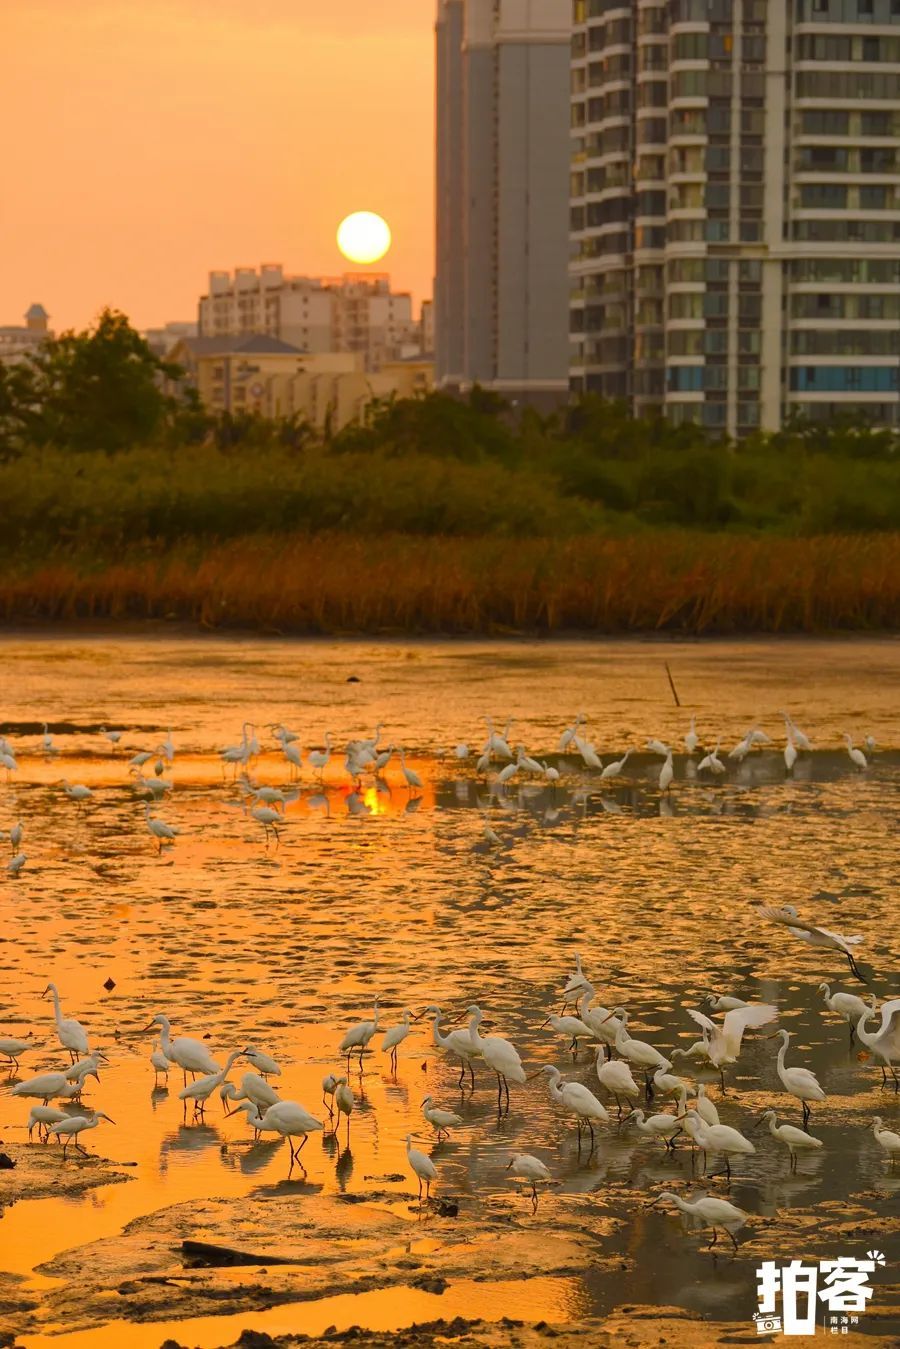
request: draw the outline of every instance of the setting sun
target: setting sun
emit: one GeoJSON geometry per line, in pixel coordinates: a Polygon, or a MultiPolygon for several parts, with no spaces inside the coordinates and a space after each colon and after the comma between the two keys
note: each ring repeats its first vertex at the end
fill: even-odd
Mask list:
{"type": "Polygon", "coordinates": [[[386,221],[380,216],[372,212],[362,211],[347,216],[340,224],[337,231],[337,241],[341,252],[348,260],[360,264],[371,264],[381,259],[390,249],[392,240],[391,231],[386,221]]]}

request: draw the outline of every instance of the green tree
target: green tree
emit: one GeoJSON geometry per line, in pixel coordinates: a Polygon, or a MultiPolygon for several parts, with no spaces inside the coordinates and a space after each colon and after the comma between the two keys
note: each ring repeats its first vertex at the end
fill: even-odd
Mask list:
{"type": "Polygon", "coordinates": [[[105,308],[94,328],[80,332],[70,331],[46,342],[31,359],[37,410],[31,434],[36,443],[79,451],[97,449],[112,453],[134,445],[149,443],[160,436],[176,413],[176,402],[164,391],[163,382],[181,375],[180,367],[161,360],[133,328],[124,314],[105,308]]]}

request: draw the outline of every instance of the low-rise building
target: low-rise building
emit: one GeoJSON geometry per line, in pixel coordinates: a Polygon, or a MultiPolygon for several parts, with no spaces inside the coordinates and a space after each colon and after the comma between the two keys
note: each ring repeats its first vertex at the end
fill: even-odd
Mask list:
{"type": "Polygon", "coordinates": [[[49,327],[49,316],[41,303],[33,303],[24,316],[26,325],[0,325],[0,361],[14,363],[35,352],[45,340],[54,336],[49,327]]]}

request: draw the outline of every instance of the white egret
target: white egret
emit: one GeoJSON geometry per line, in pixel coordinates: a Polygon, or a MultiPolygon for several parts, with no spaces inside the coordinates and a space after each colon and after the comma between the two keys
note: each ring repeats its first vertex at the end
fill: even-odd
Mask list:
{"type": "Polygon", "coordinates": [[[204,1111],[206,1102],[223,1083],[234,1062],[241,1056],[241,1051],[235,1050],[229,1054],[223,1067],[216,1072],[196,1079],[190,1084],[185,1086],[178,1094],[178,1098],[186,1103],[192,1101],[195,1115],[202,1115],[204,1111]]]}
{"type": "Polygon", "coordinates": [[[799,918],[797,910],[792,904],[776,907],[762,905],[760,909],[761,915],[777,923],[787,926],[792,935],[811,946],[840,951],[846,956],[852,972],[862,982],[866,982],[856,964],[852,948],[864,942],[865,938],[861,935],[846,936],[808,923],[799,918]]]}
{"type": "Polygon", "coordinates": [[[867,750],[871,753],[877,749],[878,742],[876,740],[871,734],[867,734],[864,741],[867,750]]]}
{"type": "Polygon", "coordinates": [[[620,1119],[622,1114],[622,1105],[620,1097],[638,1099],[640,1091],[627,1064],[621,1060],[602,1061],[602,1045],[598,1050],[596,1069],[597,1076],[601,1085],[612,1094],[616,1102],[620,1119]]]}
{"type": "Polygon", "coordinates": [[[93,797],[93,792],[90,788],[83,784],[71,784],[64,778],[61,783],[67,796],[78,804],[82,805],[93,797]]]}
{"type": "Polygon", "coordinates": [[[715,1246],[719,1229],[726,1232],[736,1252],[737,1242],[734,1232],[747,1222],[747,1214],[729,1202],[713,1196],[702,1195],[690,1201],[671,1192],[662,1192],[653,1199],[647,1208],[664,1201],[673,1203],[681,1212],[699,1219],[703,1225],[712,1228],[712,1237],[708,1248],[715,1246]]]}
{"type": "Polygon", "coordinates": [[[516,744],[516,762],[519,770],[538,775],[543,774],[543,765],[527,754],[524,744],[516,744]]]}
{"type": "Polygon", "coordinates": [[[823,981],[818,986],[818,991],[823,994],[823,1000],[827,1008],[841,1016],[846,1022],[849,1028],[850,1042],[854,1039],[854,1027],[860,1017],[867,1017],[870,1013],[874,1014],[876,1000],[873,995],[871,1002],[871,1008],[860,996],[839,991],[832,995],[829,984],[823,981]]]}
{"type": "Polygon", "coordinates": [[[383,1052],[389,1052],[391,1068],[395,1071],[397,1067],[397,1054],[399,1046],[409,1034],[411,1029],[410,1022],[415,1014],[408,1008],[403,1012],[400,1024],[389,1029],[383,1037],[381,1048],[383,1052]]]}
{"type": "Polygon", "coordinates": [[[291,1157],[289,1172],[289,1177],[296,1161],[305,1173],[306,1169],[300,1158],[300,1153],[305,1145],[310,1133],[324,1130],[323,1123],[315,1118],[300,1104],[290,1101],[281,1101],[271,1106],[261,1116],[253,1100],[241,1104],[234,1113],[242,1112],[246,1114],[249,1125],[257,1132],[275,1132],[288,1139],[291,1157]],[[293,1140],[298,1137],[303,1139],[295,1149],[293,1140]]]}
{"type": "MultiPolygon", "coordinates": [[[[68,1082],[64,1071],[53,1071],[39,1075],[16,1084],[12,1089],[11,1095],[20,1097],[41,1099],[46,1102],[55,1099],[72,1099],[79,1096],[83,1088],[83,1082],[68,1082]]],[[[94,1072],[89,1074],[99,1080],[98,1074],[94,1072]]]]}
{"type": "Polygon", "coordinates": [[[746,1001],[730,995],[719,994],[712,990],[704,999],[713,1011],[717,1011],[726,1012],[748,1006],[746,1001]]]}
{"type": "Polygon", "coordinates": [[[460,1077],[458,1085],[462,1090],[466,1070],[468,1066],[473,1092],[475,1084],[472,1060],[481,1057],[481,1052],[473,1044],[468,1028],[452,1030],[444,1036],[440,1029],[440,1023],[446,1019],[440,1008],[431,1004],[424,1013],[433,1015],[432,1029],[433,1041],[436,1047],[449,1051],[459,1058],[461,1065],[460,1077]]]}
{"type": "Polygon", "coordinates": [[[852,738],[848,733],[844,733],[843,738],[846,743],[848,756],[855,767],[862,771],[868,768],[868,762],[863,751],[855,747],[852,738]]]}
{"type": "Polygon", "coordinates": [[[349,1062],[351,1055],[355,1050],[359,1050],[359,1058],[360,1070],[363,1065],[363,1054],[378,1028],[379,1020],[379,997],[375,996],[373,1007],[373,1019],[358,1023],[348,1028],[340,1043],[338,1051],[347,1055],[347,1067],[349,1072],[349,1062]]]}
{"type": "Polygon", "coordinates": [[[405,753],[404,749],[400,747],[399,756],[401,764],[401,771],[405,781],[408,790],[420,789],[424,786],[423,781],[418,773],[406,766],[405,753]]]}
{"type": "Polygon", "coordinates": [[[122,737],[122,731],[108,730],[105,726],[101,726],[98,733],[106,738],[112,747],[117,746],[122,737]]]}
{"type": "Polygon", "coordinates": [[[521,1153],[511,1157],[506,1169],[512,1172],[514,1178],[524,1180],[532,1185],[532,1200],[537,1204],[537,1192],[536,1187],[538,1182],[550,1182],[551,1174],[545,1163],[531,1154],[521,1153]]]}
{"type": "Polygon", "coordinates": [[[703,1029],[704,1039],[708,1041],[707,1053],[710,1061],[719,1071],[723,1092],[725,1091],[724,1067],[737,1061],[740,1054],[744,1034],[749,1029],[756,1029],[776,1019],[778,1015],[778,1007],[768,1004],[750,1004],[733,1009],[726,1013],[721,1026],[696,1010],[688,1009],[688,1015],[703,1029]]]}
{"type": "Polygon", "coordinates": [[[10,830],[8,834],[11,852],[15,853],[20,846],[24,835],[24,824],[19,820],[10,830]]]}
{"type": "Polygon", "coordinates": [[[596,1096],[583,1083],[564,1081],[559,1070],[554,1065],[545,1065],[536,1075],[545,1075],[551,1099],[576,1117],[579,1145],[581,1140],[582,1126],[586,1124],[590,1133],[592,1150],[595,1142],[593,1121],[608,1122],[609,1116],[605,1108],[596,1096]]]}
{"type": "Polygon", "coordinates": [[[39,1139],[42,1138],[45,1143],[49,1140],[51,1125],[69,1118],[68,1113],[51,1106],[33,1106],[30,1111],[26,1125],[29,1143],[31,1141],[34,1128],[37,1127],[39,1139]]]}
{"type": "Polygon", "coordinates": [[[686,1094],[691,1087],[689,1082],[669,1071],[671,1064],[659,1067],[652,1077],[653,1095],[658,1094],[662,1096],[677,1096],[682,1092],[686,1094]]]}
{"type": "Polygon", "coordinates": [[[671,752],[670,747],[655,737],[651,737],[646,742],[646,748],[663,759],[667,758],[671,752]]]}
{"type": "Polygon", "coordinates": [[[280,1076],[282,1071],[280,1065],[273,1057],[252,1045],[247,1045],[243,1051],[243,1055],[264,1078],[270,1076],[280,1076]]]}
{"type": "Polygon", "coordinates": [[[706,1153],[711,1152],[722,1155],[725,1161],[726,1177],[731,1178],[730,1157],[734,1156],[755,1154],[756,1149],[753,1143],[737,1130],[729,1126],[720,1124],[710,1125],[695,1110],[690,1109],[682,1115],[685,1130],[704,1153],[704,1167],[706,1163],[706,1153]]]}
{"type": "Polygon", "coordinates": [[[566,728],[559,740],[557,748],[557,753],[563,753],[567,752],[578,735],[578,733],[585,719],[583,714],[579,714],[576,718],[572,726],[566,728]]]}
{"type": "Polygon", "coordinates": [[[513,762],[506,765],[498,774],[496,779],[497,785],[504,786],[519,772],[519,767],[517,763],[513,762]]]}
{"type": "Polygon", "coordinates": [[[612,779],[621,775],[632,752],[629,748],[621,759],[611,762],[604,767],[600,776],[602,780],[612,779]]]}
{"type": "Polygon", "coordinates": [[[187,1072],[191,1073],[192,1077],[202,1074],[212,1074],[220,1071],[220,1066],[202,1042],[192,1037],[182,1036],[171,1038],[171,1023],[165,1014],[156,1014],[141,1033],[146,1033],[156,1027],[160,1027],[160,1043],[164,1056],[183,1070],[184,1084],[187,1085],[187,1072]]]}
{"type": "Polygon", "coordinates": [[[180,830],[176,827],[168,824],[159,818],[151,816],[151,807],[149,801],[145,806],[145,817],[148,830],[158,843],[158,851],[161,856],[164,845],[172,842],[178,837],[180,830]]]}
{"type": "Polygon", "coordinates": [[[684,737],[684,744],[688,754],[693,755],[700,745],[700,737],[696,734],[695,717],[693,714],[690,720],[690,728],[684,737]]]}
{"type": "Polygon", "coordinates": [[[281,1099],[277,1091],[260,1075],[250,1072],[242,1076],[239,1090],[230,1082],[224,1082],[220,1089],[220,1096],[227,1113],[233,1113],[225,1103],[244,1100],[252,1102],[259,1111],[264,1111],[273,1105],[278,1104],[281,1099]]]}
{"type": "Polygon", "coordinates": [[[796,1169],[798,1152],[818,1150],[824,1146],[822,1140],[811,1135],[807,1132],[788,1124],[778,1125],[776,1112],[771,1109],[765,1111],[756,1127],[759,1128],[767,1124],[772,1137],[785,1144],[789,1150],[791,1171],[796,1169]]]}
{"type": "Polygon", "coordinates": [[[335,1134],[342,1114],[346,1117],[349,1138],[349,1131],[350,1117],[355,1105],[355,1100],[351,1089],[348,1084],[346,1077],[341,1076],[337,1080],[334,1096],[334,1102],[336,1109],[336,1115],[334,1125],[335,1134]]]}
{"type": "Polygon", "coordinates": [[[545,780],[552,783],[557,783],[560,779],[559,769],[553,766],[548,766],[547,763],[542,761],[542,769],[545,780]]]}
{"type": "Polygon", "coordinates": [[[10,1067],[18,1070],[20,1057],[27,1051],[34,1048],[33,1042],[28,1039],[5,1037],[0,1037],[0,1053],[8,1062],[10,1067]]]}
{"type": "Polygon", "coordinates": [[[380,775],[388,765],[394,753],[395,745],[391,744],[375,756],[372,767],[376,775],[380,775]]]}
{"type": "Polygon", "coordinates": [[[153,1047],[150,1057],[150,1062],[155,1074],[155,1086],[157,1086],[159,1081],[159,1075],[163,1074],[168,1082],[169,1065],[169,1061],[159,1046],[159,1040],[154,1040],[153,1047]]]}
{"type": "Polygon", "coordinates": [[[332,747],[332,737],[331,732],[326,732],[324,740],[324,748],[321,750],[310,750],[307,755],[307,759],[310,766],[319,773],[320,778],[323,776],[331,757],[332,747]]]}
{"type": "Polygon", "coordinates": [[[464,743],[459,743],[454,748],[453,753],[455,758],[460,761],[467,759],[470,753],[469,746],[464,743]]]}
{"type": "Polygon", "coordinates": [[[785,1058],[788,1045],[792,1037],[789,1031],[782,1029],[770,1038],[780,1038],[781,1042],[777,1058],[777,1072],[786,1091],[802,1102],[803,1112],[803,1128],[807,1128],[810,1115],[810,1101],[822,1101],[826,1099],[826,1094],[815,1076],[811,1071],[801,1067],[785,1067],[785,1058]]]}
{"type": "Polygon", "coordinates": [[[728,752],[728,759],[740,763],[746,758],[752,748],[753,743],[753,735],[752,731],[748,731],[744,737],[728,752]]]}
{"type": "Polygon", "coordinates": [[[422,1112],[425,1119],[436,1131],[439,1142],[442,1135],[449,1137],[449,1130],[462,1124],[463,1120],[459,1114],[440,1108],[434,1104],[433,1097],[429,1095],[422,1100],[422,1112]]]}
{"type": "Polygon", "coordinates": [[[896,1093],[900,1087],[900,1083],[894,1065],[900,1061],[900,999],[892,999],[882,1005],[880,1023],[876,1031],[869,1033],[864,1023],[877,1014],[872,1009],[857,1021],[856,1028],[857,1037],[880,1062],[882,1070],[882,1087],[887,1083],[887,1070],[890,1069],[896,1093]]]}
{"type": "Polygon", "coordinates": [[[724,775],[726,772],[726,767],[718,757],[720,742],[718,739],[714,749],[702,759],[698,765],[698,772],[708,771],[718,775],[724,775]]]}
{"type": "Polygon", "coordinates": [[[717,1107],[707,1094],[705,1083],[699,1083],[697,1087],[693,1107],[705,1123],[713,1125],[720,1123],[717,1107]]]}
{"type": "Polygon", "coordinates": [[[87,1033],[81,1023],[74,1019],[62,1017],[60,997],[55,984],[49,983],[41,996],[51,993],[53,1001],[57,1035],[64,1048],[68,1050],[74,1062],[78,1057],[86,1055],[90,1052],[87,1033]]]}
{"type": "Polygon", "coordinates": [[[28,860],[28,856],[23,850],[14,855],[6,865],[6,871],[12,878],[17,878],[24,868],[28,860]]]}
{"type": "Polygon", "coordinates": [[[798,757],[798,753],[794,742],[789,732],[783,755],[786,773],[791,773],[798,757]]]}
{"type": "Polygon", "coordinates": [[[505,1090],[507,1110],[509,1106],[509,1092],[508,1079],[521,1085],[527,1080],[518,1053],[512,1044],[504,1038],[494,1035],[482,1037],[479,1032],[479,1027],[483,1019],[483,1011],[474,1003],[469,1009],[469,1030],[473,1049],[479,1052],[486,1065],[496,1073],[498,1084],[498,1110],[501,1102],[501,1090],[505,1090]]]}
{"type": "Polygon", "coordinates": [[[578,739],[576,744],[586,767],[599,770],[602,770],[603,766],[602,762],[594,746],[588,742],[578,739]]]}
{"type": "Polygon", "coordinates": [[[578,1049],[578,1040],[582,1038],[591,1039],[595,1038],[593,1031],[578,1017],[569,1015],[565,1016],[550,1015],[542,1024],[540,1030],[549,1025],[556,1033],[563,1035],[571,1042],[569,1046],[575,1056],[578,1049]]]}
{"type": "Polygon", "coordinates": [[[263,826],[267,846],[270,833],[274,836],[277,847],[280,843],[279,827],[285,823],[281,812],[271,806],[260,806],[251,810],[250,814],[254,820],[263,826]]]}
{"type": "Polygon", "coordinates": [[[175,746],[173,741],[171,728],[169,728],[166,739],[162,741],[159,747],[160,752],[164,755],[168,763],[173,763],[175,755],[175,746]]]}
{"type": "Polygon", "coordinates": [[[406,1151],[408,1164],[417,1178],[419,1187],[418,1199],[421,1203],[423,1183],[425,1185],[426,1203],[430,1198],[430,1185],[437,1177],[437,1170],[431,1158],[419,1150],[412,1148],[412,1134],[407,1134],[406,1139],[406,1151]]]}
{"type": "MultiPolygon", "coordinates": [[[[663,1067],[669,1067],[671,1062],[650,1044],[630,1037],[627,1030],[627,1013],[619,1009],[614,1045],[619,1054],[630,1062],[644,1071],[647,1096],[651,1094],[650,1090],[649,1071],[663,1067]]],[[[606,1020],[613,1020],[617,1013],[610,1013],[606,1020]]]]}
{"type": "Polygon", "coordinates": [[[291,777],[299,776],[302,770],[302,752],[296,745],[288,743],[282,743],[283,754],[289,765],[291,777]]]}
{"type": "Polygon", "coordinates": [[[135,754],[128,762],[128,767],[131,768],[141,769],[154,757],[155,751],[142,751],[135,754]]]}
{"type": "Polygon", "coordinates": [[[900,1155],[900,1134],[884,1127],[881,1118],[877,1116],[873,1118],[872,1129],[875,1139],[887,1155],[892,1165],[900,1155]]]}
{"type": "Polygon", "coordinates": [[[109,1062],[99,1049],[74,1062],[66,1071],[65,1075],[68,1081],[82,1084],[89,1075],[93,1075],[99,1079],[98,1070],[101,1062],[109,1062]]]}
{"type": "Polygon", "coordinates": [[[674,776],[673,760],[671,751],[670,751],[660,771],[659,778],[659,788],[661,792],[666,792],[670,789],[674,776]]]}
{"type": "Polygon", "coordinates": [[[90,1118],[78,1115],[70,1116],[51,1125],[49,1131],[58,1141],[63,1143],[63,1160],[66,1159],[68,1146],[74,1141],[74,1145],[77,1150],[87,1155],[87,1150],[81,1146],[78,1140],[79,1136],[86,1131],[98,1127],[102,1119],[114,1124],[116,1122],[104,1112],[97,1110],[90,1118]]]}
{"type": "Polygon", "coordinates": [[[322,1082],[322,1091],[323,1089],[322,1101],[328,1111],[330,1116],[334,1115],[333,1099],[340,1079],[336,1075],[329,1073],[324,1076],[322,1082]]]}
{"type": "Polygon", "coordinates": [[[565,1011],[566,1006],[571,1002],[578,1001],[569,995],[576,993],[580,994],[587,985],[582,966],[580,953],[576,952],[575,957],[575,970],[567,979],[563,991],[564,1000],[562,1010],[565,1011]]]}
{"type": "Polygon", "coordinates": [[[679,1117],[673,1114],[665,1113],[659,1113],[646,1117],[643,1109],[635,1109],[625,1118],[625,1124],[633,1121],[639,1132],[652,1139],[657,1139],[663,1143],[667,1151],[674,1151],[675,1145],[675,1138],[683,1131],[679,1117]]]}

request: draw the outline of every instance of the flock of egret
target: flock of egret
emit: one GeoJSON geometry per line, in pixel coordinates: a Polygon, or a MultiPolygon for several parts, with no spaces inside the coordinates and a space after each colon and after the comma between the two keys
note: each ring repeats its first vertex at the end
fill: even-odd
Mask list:
{"type": "MultiPolygon", "coordinates": [[[[449,755],[461,765],[475,757],[475,773],[501,792],[518,779],[529,778],[556,785],[569,772],[597,773],[602,784],[627,777],[627,766],[635,748],[605,763],[595,742],[587,738],[585,714],[579,714],[558,738],[555,763],[530,755],[522,742],[510,743],[513,720],[509,717],[502,731],[486,716],[487,737],[478,751],[463,742],[435,754],[440,759],[449,755]]],[[[261,784],[250,774],[264,751],[253,722],[244,722],[240,741],[218,751],[224,773],[230,768],[245,799],[250,818],[263,829],[267,846],[271,838],[278,844],[288,805],[300,798],[300,777],[306,769],[321,786],[335,756],[331,731],[325,734],[323,748],[309,750],[304,761],[299,732],[277,722],[268,727],[289,774],[289,783],[283,787],[261,784]]],[[[352,814],[367,815],[371,811],[358,789],[368,774],[383,791],[387,770],[396,756],[402,781],[411,798],[425,787],[422,776],[407,764],[403,745],[382,742],[383,725],[378,723],[373,736],[353,738],[346,743],[342,763],[333,765],[352,788],[346,804],[352,814]]],[[[165,775],[175,760],[176,749],[171,729],[155,749],[140,749],[126,761],[135,791],[144,799],[144,823],[160,854],[176,843],[181,829],[153,812],[174,789],[174,781],[165,775]],[[152,776],[143,772],[152,763],[152,776]]],[[[750,727],[721,759],[719,738],[706,753],[693,715],[682,743],[692,775],[720,779],[754,752],[773,745],[773,739],[757,726],[750,727]]],[[[786,712],[780,712],[785,724],[784,768],[790,776],[800,755],[812,753],[813,743],[786,712]]],[[[656,737],[648,738],[643,749],[664,760],[655,779],[661,794],[666,797],[676,780],[675,748],[656,737]]],[[[29,860],[22,846],[25,825],[19,820],[5,834],[13,854],[5,867],[9,877],[18,877],[29,860]]],[[[865,753],[847,732],[843,736],[851,765],[862,773],[877,745],[871,734],[865,737],[865,753]]],[[[94,800],[94,788],[62,778],[57,785],[83,811],[94,800]]],[[[20,767],[11,742],[0,734],[0,765],[6,769],[7,781],[20,767]]],[[[46,759],[53,759],[61,752],[47,723],[37,751],[46,759]]],[[[101,727],[98,733],[112,754],[118,753],[124,732],[101,727]]],[[[487,847],[499,846],[501,840],[486,819],[483,832],[487,847]]]]}
{"type": "MultiPolygon", "coordinates": [[[[283,1070],[273,1055],[253,1044],[231,1050],[220,1064],[202,1039],[174,1033],[168,1015],[157,1012],[141,1032],[155,1036],[149,1060],[155,1079],[180,1069],[183,1084],[178,1096],[195,1122],[202,1122],[207,1105],[217,1095],[227,1115],[241,1114],[255,1138],[268,1132],[289,1140],[290,1176],[296,1164],[306,1175],[301,1153],[311,1133],[337,1130],[343,1118],[348,1132],[356,1100],[351,1083],[351,1061],[357,1058],[361,1083],[364,1057],[376,1040],[395,1074],[400,1053],[422,1018],[429,1020],[432,1047],[459,1062],[459,1093],[477,1091],[476,1068],[496,1079],[498,1120],[510,1112],[510,1089],[541,1078],[558,1113],[575,1124],[579,1156],[584,1142],[592,1156],[602,1128],[627,1129],[673,1153],[682,1137],[702,1160],[702,1175],[707,1175],[709,1154],[720,1159],[728,1183],[734,1162],[757,1153],[745,1119],[722,1122],[719,1109],[740,1109],[724,1075],[739,1062],[747,1035],[761,1031],[779,1042],[772,1066],[786,1102],[779,1111],[768,1107],[752,1121],[752,1132],[764,1127],[787,1151],[792,1170],[802,1154],[822,1150],[823,1141],[811,1132],[811,1108],[826,1102],[826,1093],[812,1070],[786,1060],[792,1037],[788,1029],[767,1030],[779,1017],[778,1007],[717,993],[706,995],[709,1012],[685,1006],[685,1015],[700,1028],[701,1038],[688,1047],[665,1051],[631,1035],[627,1008],[598,1006],[596,991],[579,959],[562,987],[562,1009],[547,1016],[540,1027],[564,1038],[575,1062],[581,1045],[592,1053],[594,1082],[591,1086],[547,1062],[528,1072],[514,1043],[498,1033],[483,1034],[484,1012],[475,1002],[450,1015],[432,1003],[417,1014],[407,1007],[394,1025],[384,1028],[378,997],[369,1017],[349,1027],[335,1046],[345,1061],[344,1072],[327,1074],[321,1082],[325,1121],[296,1101],[283,1099],[271,1080],[281,1078],[283,1070]],[[702,1066],[719,1074],[719,1104],[695,1075],[702,1066]],[[778,1121],[793,1099],[803,1109],[800,1125],[778,1121]],[[237,1084],[230,1076],[241,1059],[251,1066],[237,1084]],[[693,1068],[693,1077],[674,1072],[676,1060],[681,1071],[693,1068]],[[656,1109],[656,1100],[673,1104],[656,1109]]],[[[52,998],[56,1036],[70,1063],[13,1084],[11,1097],[35,1101],[26,1122],[29,1138],[57,1139],[65,1161],[70,1146],[85,1153],[81,1137],[104,1121],[114,1123],[103,1110],[84,1107],[81,1099],[91,1077],[99,1082],[106,1056],[91,1046],[83,1024],[63,1015],[59,990],[51,982],[44,992],[52,998]]],[[[900,998],[878,1003],[819,984],[825,1011],[839,1016],[882,1068],[882,1086],[900,1087],[900,998]]],[[[749,1216],[724,1198],[706,1193],[691,1200],[667,1191],[650,1202],[671,1202],[712,1229],[711,1246],[722,1229],[737,1248],[736,1233],[749,1216]]],[[[421,1112],[438,1143],[470,1125],[460,1113],[440,1105],[430,1093],[421,1101],[421,1112]]],[[[514,1153],[506,1169],[529,1186],[536,1209],[539,1185],[552,1181],[552,1168],[531,1153],[514,1153]]],[[[407,1163],[426,1202],[440,1171],[435,1158],[414,1147],[412,1132],[405,1137],[407,1163]]],[[[872,1136],[892,1166],[900,1155],[900,1136],[876,1116],[871,1123],[872,1136]]],[[[22,1056],[36,1049],[34,1041],[3,1036],[0,1047],[14,1073],[22,1056]]]]}

